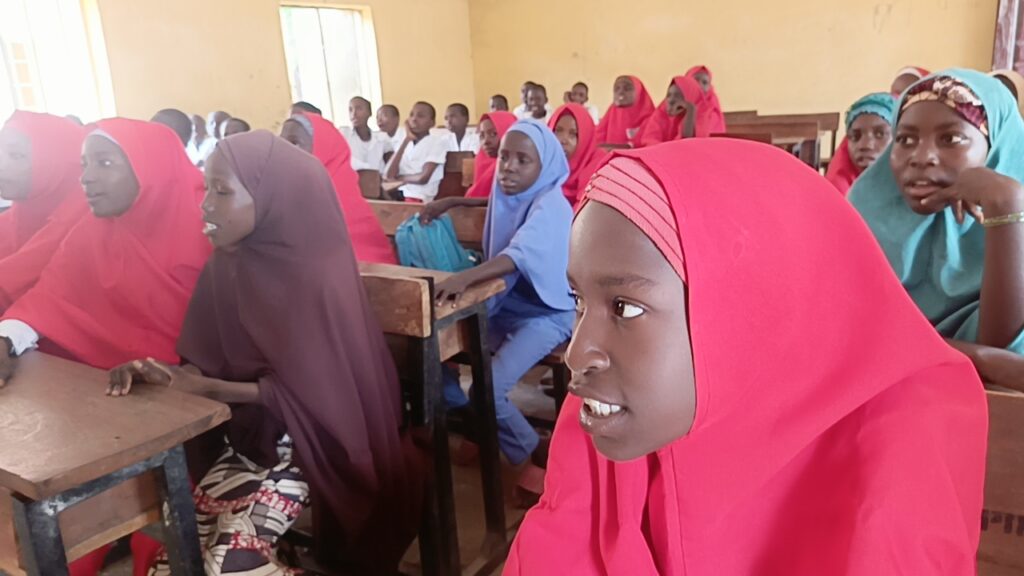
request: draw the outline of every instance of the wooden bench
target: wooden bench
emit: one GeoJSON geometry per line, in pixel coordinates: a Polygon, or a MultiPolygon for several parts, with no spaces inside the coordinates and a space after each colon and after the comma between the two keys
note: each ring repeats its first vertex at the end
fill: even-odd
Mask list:
{"type": "Polygon", "coordinates": [[[837,143],[837,135],[840,124],[841,116],[839,112],[821,113],[794,114],[759,115],[755,112],[751,117],[749,112],[734,113],[735,117],[731,121],[729,115],[726,116],[727,132],[733,132],[732,124],[798,124],[817,123],[820,132],[830,134],[830,156],[835,154],[837,143]]]}
{"type": "Polygon", "coordinates": [[[982,529],[978,556],[979,576],[1007,576],[1024,574],[1024,430],[1021,426],[1024,421],[1024,395],[987,391],[989,411],[989,431],[982,529]]]}
{"type": "Polygon", "coordinates": [[[140,386],[124,399],[104,396],[108,381],[107,372],[31,351],[19,359],[18,374],[0,393],[0,574],[55,576],[67,575],[67,563],[156,521],[161,523],[174,575],[200,576],[204,574],[189,477],[182,444],[229,419],[231,410],[224,404],[164,387],[140,386]]]}
{"type": "MultiPolygon", "coordinates": [[[[452,218],[453,226],[457,240],[467,248],[478,250],[482,249],[482,241],[486,212],[486,207],[460,207],[446,212],[452,218]]],[[[378,218],[386,235],[393,239],[398,226],[421,211],[422,205],[388,201],[377,201],[369,200],[370,204],[378,218]]]]}
{"type": "Polygon", "coordinates": [[[464,186],[463,181],[463,164],[465,160],[472,160],[475,155],[471,152],[448,152],[444,169],[444,175],[440,183],[437,199],[452,197],[464,196],[468,187],[464,186]]]}
{"type": "Polygon", "coordinates": [[[770,134],[773,145],[790,149],[805,162],[817,169],[820,161],[819,153],[820,131],[817,122],[784,122],[778,123],[757,121],[759,122],[745,124],[737,123],[727,126],[727,134],[770,134]]]}
{"type": "Polygon", "coordinates": [[[727,126],[732,123],[747,123],[752,120],[756,120],[758,118],[758,114],[756,110],[752,110],[748,111],[740,111],[724,112],[723,115],[727,126]]]}
{"type": "Polygon", "coordinates": [[[710,134],[710,137],[717,138],[730,138],[753,141],[768,144],[772,144],[772,135],[769,133],[753,133],[731,132],[725,133],[714,133],[710,134]]]}

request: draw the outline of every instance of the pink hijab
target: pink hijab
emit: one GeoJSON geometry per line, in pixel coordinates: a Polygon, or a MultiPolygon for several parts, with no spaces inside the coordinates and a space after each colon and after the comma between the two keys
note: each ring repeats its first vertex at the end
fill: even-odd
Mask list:
{"type": "Polygon", "coordinates": [[[696,386],[696,414],[689,434],[642,458],[620,463],[604,458],[578,424],[581,401],[573,395],[566,401],[555,430],[543,497],[524,519],[506,565],[504,575],[563,576],[599,574],[665,576],[974,574],[979,537],[987,432],[986,399],[971,362],[945,344],[907,295],[862,219],[812,170],[782,151],[763,144],[728,139],[691,140],[611,156],[631,161],[625,172],[607,164],[596,172],[593,189],[584,200],[630,206],[643,218],[624,214],[650,235],[675,230],[667,239],[682,249],[677,267],[685,281],[696,386]],[[646,226],[664,215],[634,198],[636,173],[648,173],[661,186],[671,208],[669,226],[646,226]]]}
{"type": "MultiPolygon", "coordinates": [[[[718,96],[713,84],[712,83],[706,95],[708,104],[705,110],[708,119],[710,133],[726,133],[726,125],[724,116],[718,96]]],[[[700,73],[704,73],[709,77],[709,82],[713,80],[713,76],[710,70],[706,66],[700,65],[691,68],[685,75],[696,80],[696,75],[700,73]]]]}
{"type": "Polygon", "coordinates": [[[577,204],[590,177],[596,169],[605,152],[597,146],[594,123],[588,111],[579,104],[571,103],[562,105],[551,116],[548,122],[549,128],[555,133],[557,122],[563,115],[570,114],[575,119],[577,126],[578,140],[577,147],[572,157],[568,159],[570,170],[570,174],[563,187],[563,192],[572,207],[577,204]]]}
{"type": "MultiPolygon", "coordinates": [[[[647,121],[637,139],[640,147],[650,146],[664,142],[681,139],[680,135],[686,113],[676,116],[669,116],[667,109],[667,96],[647,121]]],[[[694,137],[708,137],[711,132],[710,116],[708,115],[709,103],[707,96],[693,78],[686,76],[676,76],[672,81],[683,94],[686,100],[694,104],[696,117],[694,125],[694,137]]]]}
{"type": "Polygon", "coordinates": [[[641,80],[635,76],[627,76],[633,84],[635,93],[635,99],[633,105],[626,107],[621,107],[611,104],[600,121],[596,128],[595,136],[598,144],[634,144],[644,125],[654,112],[655,108],[652,99],[641,80]],[[628,134],[633,130],[633,138],[628,134]]]}

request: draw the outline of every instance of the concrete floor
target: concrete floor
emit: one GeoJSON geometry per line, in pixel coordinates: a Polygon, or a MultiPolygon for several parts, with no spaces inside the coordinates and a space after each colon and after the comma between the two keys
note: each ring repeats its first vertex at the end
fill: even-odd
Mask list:
{"type": "MultiPolygon", "coordinates": [[[[485,529],[479,468],[474,464],[467,466],[453,466],[453,476],[460,549],[460,554],[465,576],[486,576],[477,570],[481,563],[479,556],[484,542],[485,529]]],[[[539,382],[545,371],[538,369],[528,374],[511,394],[512,401],[528,415],[554,419],[554,401],[540,390],[539,382]]],[[[510,530],[510,537],[526,511],[514,507],[513,493],[518,471],[503,459],[503,486],[506,496],[506,521],[510,530]]],[[[410,576],[421,575],[418,546],[414,542],[403,562],[402,570],[410,576]]],[[[131,576],[131,558],[113,564],[102,572],[102,576],[131,576]]],[[[452,449],[457,448],[461,440],[454,435],[451,440],[452,449]]],[[[490,574],[501,574],[500,566],[490,574]]],[[[467,373],[463,375],[464,384],[468,385],[467,373]]]]}

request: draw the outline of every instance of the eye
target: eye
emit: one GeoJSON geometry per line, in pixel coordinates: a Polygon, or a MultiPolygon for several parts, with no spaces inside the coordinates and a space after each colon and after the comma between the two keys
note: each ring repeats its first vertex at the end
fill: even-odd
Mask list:
{"type": "Polygon", "coordinates": [[[900,134],[895,137],[895,141],[902,146],[912,146],[917,144],[917,138],[909,135],[904,134],[900,134]]]}
{"type": "Polygon", "coordinates": [[[112,161],[108,159],[104,159],[99,162],[101,166],[106,167],[110,167],[114,164],[113,163],[112,161]]]}
{"type": "Polygon", "coordinates": [[[632,319],[640,316],[645,313],[645,310],[639,306],[620,300],[616,300],[614,304],[615,308],[615,314],[624,319],[632,319]]]}
{"type": "Polygon", "coordinates": [[[943,142],[953,145],[957,145],[965,143],[969,140],[964,134],[952,133],[954,134],[948,134],[943,136],[943,142]]]}

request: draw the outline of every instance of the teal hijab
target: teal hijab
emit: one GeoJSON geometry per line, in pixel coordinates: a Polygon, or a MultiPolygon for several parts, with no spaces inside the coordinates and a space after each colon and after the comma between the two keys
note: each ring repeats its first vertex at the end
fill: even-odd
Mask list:
{"type": "MultiPolygon", "coordinates": [[[[855,182],[848,199],[861,214],[879,242],[889,261],[913,300],[943,336],[971,342],[977,339],[979,302],[983,268],[984,228],[968,215],[962,225],[958,224],[951,208],[926,216],[915,214],[904,201],[892,171],[890,156],[891,147],[855,182]]],[[[987,117],[989,132],[989,153],[985,166],[997,172],[1024,182],[1024,122],[1011,95],[999,81],[977,71],[962,69],[950,69],[933,75],[953,77],[968,86],[982,101],[987,117]]],[[[1024,335],[1019,334],[1007,349],[1024,354],[1024,335]]],[[[899,125],[898,111],[893,125],[899,125]]]]}
{"type": "Polygon", "coordinates": [[[895,97],[888,93],[873,93],[865,96],[854,103],[847,112],[846,117],[846,130],[849,132],[854,121],[863,114],[873,114],[882,118],[891,124],[894,116],[897,102],[895,97]]]}

